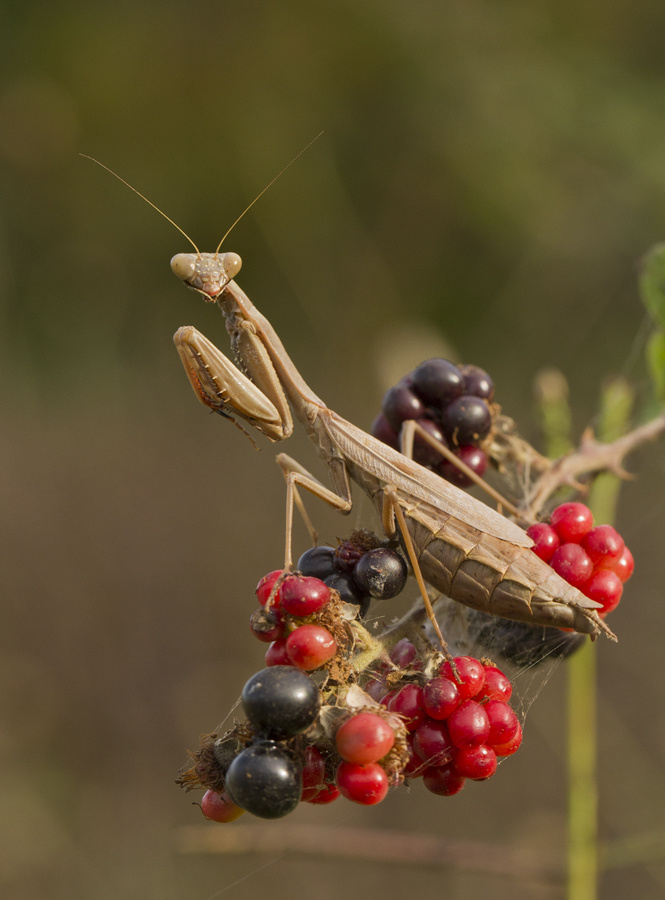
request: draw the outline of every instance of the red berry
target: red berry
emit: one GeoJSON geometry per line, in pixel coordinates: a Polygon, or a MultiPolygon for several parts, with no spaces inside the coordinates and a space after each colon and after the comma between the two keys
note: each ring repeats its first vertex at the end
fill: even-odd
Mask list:
{"type": "Polygon", "coordinates": [[[494,744],[492,747],[497,757],[503,757],[511,755],[516,752],[521,744],[523,735],[521,726],[518,720],[518,728],[515,736],[504,744],[494,744]]]}
{"type": "Polygon", "coordinates": [[[408,731],[413,731],[422,723],[426,716],[423,706],[423,698],[422,689],[416,684],[407,684],[389,699],[387,706],[390,711],[404,717],[404,724],[408,731]]]}
{"type": "Polygon", "coordinates": [[[286,650],[291,664],[305,671],[317,669],[332,658],[337,653],[337,643],[329,631],[321,626],[310,624],[304,624],[292,631],[286,640],[286,650]]]}
{"type": "Polygon", "coordinates": [[[325,760],[323,754],[316,746],[310,745],[305,750],[304,764],[302,776],[302,788],[301,801],[309,802],[318,795],[325,786],[325,760]]]}
{"type": "Polygon", "coordinates": [[[621,598],[623,590],[623,584],[617,574],[609,569],[602,568],[595,570],[584,590],[585,596],[604,605],[598,611],[600,615],[606,615],[617,607],[621,598]]]}
{"type": "Polygon", "coordinates": [[[256,609],[250,618],[250,629],[253,635],[259,640],[266,643],[272,642],[284,637],[285,631],[285,625],[280,610],[273,606],[268,609],[261,607],[256,609]]]}
{"type": "Polygon", "coordinates": [[[577,502],[560,504],[551,514],[550,523],[557,533],[562,543],[569,542],[579,542],[591,529],[593,525],[593,516],[591,510],[584,504],[577,502]]]}
{"type": "Polygon", "coordinates": [[[363,686],[363,690],[374,700],[379,704],[388,692],[388,687],[383,681],[372,679],[363,686]]]}
{"type": "Polygon", "coordinates": [[[207,790],[204,794],[201,801],[201,809],[205,817],[210,820],[222,823],[228,823],[234,821],[244,813],[243,809],[236,805],[225,791],[219,792],[211,790],[207,790]]]}
{"type": "Polygon", "coordinates": [[[414,746],[414,733],[408,733],[406,739],[410,755],[409,759],[404,768],[403,773],[406,779],[411,779],[421,777],[424,771],[425,767],[422,761],[415,751],[414,746]]]}
{"type": "Polygon", "coordinates": [[[632,553],[625,545],[621,557],[617,560],[613,560],[601,561],[597,567],[601,569],[607,568],[614,572],[619,576],[620,580],[624,583],[632,576],[634,569],[634,559],[632,553]]]}
{"type": "Polygon", "coordinates": [[[456,675],[450,662],[446,662],[441,666],[440,674],[453,680],[457,685],[461,700],[472,699],[482,689],[485,679],[485,672],[481,663],[473,657],[464,656],[453,658],[458,673],[456,675]]]}
{"type": "MultiPolygon", "coordinates": [[[[255,592],[259,602],[264,607],[271,594],[273,588],[276,582],[283,573],[283,570],[274,570],[263,577],[258,584],[255,592]]],[[[273,599],[273,605],[277,605],[279,602],[277,595],[273,599]]]]}
{"type": "Polygon", "coordinates": [[[484,666],[485,672],[485,682],[484,686],[475,699],[482,700],[487,699],[508,701],[512,694],[512,684],[505,674],[499,668],[492,666],[484,666]]]}
{"type": "MultiPolygon", "coordinates": [[[[461,445],[455,453],[477,476],[482,476],[486,470],[489,460],[485,451],[478,447],[471,445],[461,445]]],[[[445,459],[436,466],[435,470],[442,478],[459,487],[464,488],[469,487],[474,483],[457,465],[448,459],[445,459]]]]}
{"type": "Polygon", "coordinates": [[[490,731],[490,723],[484,707],[474,700],[468,700],[461,703],[450,715],[447,721],[448,730],[453,743],[458,748],[478,746],[486,742],[490,731]]]}
{"type": "Polygon", "coordinates": [[[314,797],[306,801],[312,804],[318,805],[322,805],[330,803],[337,799],[340,795],[340,792],[336,785],[332,784],[326,784],[314,797]]]}
{"type": "Polygon", "coordinates": [[[553,555],[560,545],[560,539],[555,529],[550,525],[543,522],[532,524],[527,530],[527,534],[534,542],[532,549],[543,561],[549,562],[553,555]]]}
{"type": "Polygon", "coordinates": [[[461,748],[456,755],[452,765],[459,775],[475,780],[484,780],[490,777],[496,772],[497,764],[497,757],[495,751],[485,743],[478,746],[461,748]]]}
{"type": "Polygon", "coordinates": [[[428,718],[415,731],[413,741],[413,748],[418,757],[429,766],[445,765],[454,757],[455,748],[451,740],[446,724],[440,721],[436,721],[428,718]]]}
{"type": "Polygon", "coordinates": [[[501,745],[507,743],[514,738],[517,733],[519,726],[519,721],[515,713],[508,704],[500,700],[490,700],[483,707],[488,717],[490,728],[487,743],[493,748],[495,744],[501,745]]]}
{"type": "Polygon", "coordinates": [[[466,781],[465,777],[461,775],[457,772],[452,764],[443,766],[429,767],[423,772],[423,781],[426,788],[431,792],[437,795],[444,796],[451,796],[460,792],[466,781]]]}
{"type": "Polygon", "coordinates": [[[616,530],[611,525],[600,525],[590,531],[583,539],[582,545],[594,564],[607,566],[607,562],[611,560],[619,560],[624,550],[625,545],[623,540],[616,530]]]}
{"type": "Polygon", "coordinates": [[[390,751],[394,744],[395,738],[393,730],[384,718],[375,713],[369,712],[362,712],[353,716],[343,723],[337,731],[335,738],[336,748],[343,760],[362,765],[379,761],[390,751]]]}
{"type": "Polygon", "coordinates": [[[582,589],[591,576],[593,569],[593,563],[583,547],[576,543],[567,542],[561,545],[554,554],[550,562],[551,567],[563,578],[574,587],[582,589]]]}
{"type": "Polygon", "coordinates": [[[364,766],[349,762],[342,762],[337,769],[336,778],[336,784],[343,796],[352,801],[364,805],[373,805],[383,801],[388,791],[389,783],[387,774],[377,762],[364,766]]]}
{"type": "Polygon", "coordinates": [[[415,661],[418,655],[415,647],[408,638],[402,638],[392,649],[389,655],[391,660],[400,668],[405,668],[415,661]]]}
{"type": "Polygon", "coordinates": [[[280,605],[285,612],[296,617],[306,617],[322,609],[328,602],[330,598],[330,588],[319,579],[312,576],[288,575],[279,589],[280,605]]]}
{"type": "Polygon", "coordinates": [[[268,667],[285,665],[292,666],[293,664],[286,650],[286,639],[282,638],[273,642],[268,648],[265,655],[265,662],[268,667]]]}
{"type": "Polygon", "coordinates": [[[446,677],[440,676],[429,681],[422,689],[423,705],[428,715],[435,720],[445,720],[460,703],[460,694],[457,683],[446,677]]]}

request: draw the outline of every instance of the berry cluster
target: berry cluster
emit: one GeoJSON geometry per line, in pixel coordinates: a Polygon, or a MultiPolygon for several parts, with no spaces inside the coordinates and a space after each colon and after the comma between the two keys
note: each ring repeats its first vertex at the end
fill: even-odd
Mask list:
{"type": "Polygon", "coordinates": [[[339,627],[338,603],[352,604],[360,618],[365,616],[373,599],[387,599],[397,596],[406,584],[408,569],[401,555],[388,547],[382,546],[370,531],[356,532],[336,549],[328,546],[315,547],[300,556],[295,573],[276,570],[263,577],[255,590],[261,606],[251,615],[250,630],[259,640],[270,643],[265,659],[268,666],[293,665],[307,671],[318,669],[334,658],[338,652],[339,627]]]}
{"type": "MultiPolygon", "coordinates": [[[[401,450],[401,432],[405,421],[414,420],[420,428],[437,441],[447,447],[477,475],[483,475],[488,463],[488,456],[482,447],[492,428],[494,387],[492,380],[484,370],[472,365],[457,366],[445,359],[433,358],[422,363],[386,392],[382,402],[382,410],[372,425],[372,434],[395,449],[401,450]]],[[[461,487],[468,487],[473,482],[456,465],[416,432],[413,447],[413,457],[416,462],[431,469],[447,480],[461,487]]]]}
{"type": "MultiPolygon", "coordinates": [[[[404,772],[409,778],[422,777],[426,788],[436,794],[448,796],[459,792],[467,779],[486,780],[496,772],[498,757],[511,755],[521,746],[522,730],[516,714],[508,704],[513,687],[503,672],[488,661],[481,662],[473,657],[462,656],[443,663],[430,678],[422,677],[391,689],[378,677],[367,688],[373,697],[380,697],[381,706],[403,718],[408,734],[409,759],[404,772]]],[[[392,651],[391,658],[403,664],[407,660],[417,664],[416,648],[407,640],[402,640],[392,651]]]]}
{"type": "Polygon", "coordinates": [[[634,568],[633,556],[621,537],[613,527],[608,525],[594,526],[591,510],[584,504],[577,502],[570,502],[559,505],[552,512],[549,523],[537,523],[529,527],[527,533],[534,541],[533,551],[554,569],[558,574],[588,597],[602,604],[597,613],[603,618],[617,607],[621,598],[624,584],[632,575],[634,568]]]}
{"type": "Polygon", "coordinates": [[[358,605],[361,619],[366,615],[372,599],[389,599],[398,595],[404,588],[408,574],[406,563],[400,554],[380,543],[371,531],[363,530],[354,532],[348,540],[342,541],[336,549],[330,546],[317,546],[307,551],[299,558],[296,568],[303,574],[321,579],[326,585],[338,592],[342,601],[358,605]]]}
{"type": "MultiPolygon", "coordinates": [[[[272,640],[266,659],[267,667],[250,678],[241,692],[246,719],[221,737],[214,733],[206,736],[178,780],[184,788],[206,787],[201,806],[206,818],[230,823],[245,811],[267,819],[284,817],[301,802],[328,804],[341,795],[364,806],[382,802],[391,786],[422,776],[426,787],[435,794],[452,795],[460,791],[466,779],[485,780],[495,773],[498,757],[513,754],[521,742],[521,725],[507,702],[513,689],[505,675],[488,662],[460,656],[446,663],[416,627],[418,638],[372,637],[358,618],[359,602],[343,603],[336,590],[314,575],[277,570],[262,578],[256,590],[260,606],[252,617],[252,631],[262,640],[272,640]]],[[[345,572],[371,597],[391,596],[403,586],[405,565],[398,553],[378,545],[373,535],[365,532],[341,543],[336,551],[328,548],[303,555],[298,565],[330,578],[345,572]]]]}

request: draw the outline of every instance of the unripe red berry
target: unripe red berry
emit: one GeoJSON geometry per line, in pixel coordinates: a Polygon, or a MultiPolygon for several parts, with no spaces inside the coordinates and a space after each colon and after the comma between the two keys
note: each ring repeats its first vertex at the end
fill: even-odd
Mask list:
{"type": "Polygon", "coordinates": [[[305,751],[304,764],[302,776],[302,788],[301,801],[311,802],[325,786],[325,760],[323,755],[319,749],[313,745],[309,745],[305,751]]]}
{"type": "Polygon", "coordinates": [[[426,714],[423,705],[423,700],[422,689],[416,684],[406,684],[397,693],[392,696],[387,705],[388,709],[392,712],[404,717],[404,723],[408,731],[414,731],[425,718],[426,714]]]}
{"type": "Polygon", "coordinates": [[[459,775],[475,780],[484,780],[490,777],[496,772],[497,764],[497,759],[495,751],[485,744],[477,746],[463,748],[458,751],[453,762],[453,767],[459,775]]]}
{"type": "Polygon", "coordinates": [[[337,799],[340,795],[340,792],[336,785],[332,784],[327,784],[312,798],[305,801],[315,805],[322,805],[330,803],[337,799]]]}
{"type": "MultiPolygon", "coordinates": [[[[277,581],[283,573],[283,569],[271,571],[261,579],[258,584],[255,592],[259,602],[264,607],[271,594],[274,586],[277,581]]],[[[273,599],[273,605],[277,605],[279,602],[277,595],[273,599]]]]}
{"type": "Polygon", "coordinates": [[[371,763],[365,766],[343,761],[337,769],[336,778],[336,784],[343,796],[352,801],[364,805],[374,805],[382,801],[388,792],[389,782],[386,773],[378,763],[371,763]]]}
{"type": "Polygon", "coordinates": [[[452,764],[436,767],[428,767],[423,774],[423,782],[427,790],[437,795],[444,796],[451,796],[460,792],[466,781],[465,777],[461,775],[457,772],[452,764]]]}
{"type": "Polygon", "coordinates": [[[551,567],[563,578],[573,586],[581,590],[591,576],[593,569],[593,563],[583,547],[576,543],[569,542],[561,545],[554,554],[550,562],[551,567]]]}
{"type": "Polygon", "coordinates": [[[484,707],[474,700],[468,700],[461,703],[448,717],[447,725],[451,740],[458,748],[478,746],[486,742],[490,732],[490,722],[484,707]]]}
{"type": "Polygon", "coordinates": [[[615,572],[619,577],[623,584],[632,576],[634,569],[634,559],[632,554],[628,547],[624,546],[623,552],[621,556],[618,560],[613,560],[601,561],[598,567],[600,569],[607,568],[615,572]]]}
{"type": "Polygon", "coordinates": [[[582,545],[594,564],[599,566],[607,561],[620,559],[625,547],[624,541],[615,529],[609,525],[600,525],[590,531],[582,541],[582,545]]]}
{"type": "Polygon", "coordinates": [[[550,562],[551,558],[560,545],[560,539],[555,529],[550,525],[543,522],[532,524],[527,530],[527,534],[534,542],[532,549],[534,553],[545,562],[550,562]]]}
{"type": "Polygon", "coordinates": [[[450,662],[446,662],[441,666],[440,674],[453,680],[457,685],[461,700],[471,699],[475,697],[483,687],[485,679],[485,672],[481,663],[475,658],[466,656],[454,657],[454,661],[457,671],[456,675],[450,662]]]}
{"type": "Polygon", "coordinates": [[[485,684],[475,699],[482,700],[487,699],[508,701],[512,694],[512,684],[505,674],[495,666],[484,666],[485,672],[485,684]]]}
{"type": "Polygon", "coordinates": [[[294,665],[288,655],[286,648],[286,639],[282,638],[271,643],[265,655],[265,662],[267,667],[286,665],[294,665]]]}
{"type": "Polygon", "coordinates": [[[375,713],[369,712],[361,712],[346,720],[337,731],[335,738],[336,749],[343,760],[363,765],[379,761],[390,751],[394,744],[395,738],[393,730],[385,719],[375,713]]]}
{"type": "Polygon", "coordinates": [[[244,813],[243,809],[236,805],[225,791],[218,792],[211,790],[207,790],[204,794],[201,801],[201,809],[205,817],[210,820],[222,823],[228,823],[234,821],[244,813]]]}
{"type": "Polygon", "coordinates": [[[314,577],[293,574],[286,577],[279,590],[280,605],[287,614],[299,617],[309,616],[323,608],[330,600],[330,588],[319,579],[314,577]]]}
{"type": "Polygon", "coordinates": [[[604,605],[598,611],[600,615],[606,615],[617,607],[621,598],[623,590],[623,585],[618,575],[610,569],[597,569],[592,575],[584,590],[585,596],[604,605]]]}
{"type": "Polygon", "coordinates": [[[444,765],[451,761],[455,753],[455,748],[450,738],[446,724],[441,721],[437,721],[427,718],[415,731],[413,741],[413,749],[420,759],[428,765],[433,766],[444,765]]]}
{"type": "Polygon", "coordinates": [[[439,676],[430,680],[422,689],[423,705],[428,715],[435,720],[445,720],[460,703],[460,694],[457,684],[451,679],[443,676],[439,676]]]}
{"type": "Polygon", "coordinates": [[[511,755],[520,747],[523,734],[521,725],[518,720],[518,728],[515,735],[512,739],[503,744],[494,744],[492,747],[497,757],[503,757],[511,755]]]}
{"type": "Polygon", "coordinates": [[[292,631],[286,640],[286,651],[292,665],[305,671],[317,669],[332,658],[337,653],[337,645],[335,639],[327,629],[317,625],[309,624],[304,624],[292,631]]]}
{"type": "Polygon", "coordinates": [[[416,648],[408,638],[403,638],[393,647],[389,654],[391,660],[400,668],[405,668],[413,663],[416,659],[418,654],[416,648]]]}
{"type": "Polygon", "coordinates": [[[562,543],[571,542],[579,542],[593,526],[593,516],[591,511],[586,505],[576,502],[560,504],[551,514],[550,523],[557,533],[562,543]]]}
{"type": "Polygon", "coordinates": [[[519,725],[519,721],[515,713],[508,704],[500,700],[490,700],[483,706],[488,717],[490,728],[487,742],[492,748],[496,744],[501,745],[507,743],[513,739],[518,731],[519,725]]]}

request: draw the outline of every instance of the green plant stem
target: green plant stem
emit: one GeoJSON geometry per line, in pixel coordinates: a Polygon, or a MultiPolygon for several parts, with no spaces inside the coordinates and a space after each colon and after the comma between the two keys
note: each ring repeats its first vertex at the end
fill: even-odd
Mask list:
{"type": "MultiPolygon", "coordinates": [[[[596,900],[598,885],[598,804],[596,710],[596,647],[589,642],[580,652],[571,658],[568,670],[568,900],[596,900]]],[[[625,432],[633,400],[632,392],[623,381],[617,380],[607,387],[602,395],[599,434],[603,441],[613,440],[625,432]]],[[[597,523],[610,524],[614,519],[621,481],[615,474],[603,473],[594,482],[589,493],[589,504],[597,523]]]]}

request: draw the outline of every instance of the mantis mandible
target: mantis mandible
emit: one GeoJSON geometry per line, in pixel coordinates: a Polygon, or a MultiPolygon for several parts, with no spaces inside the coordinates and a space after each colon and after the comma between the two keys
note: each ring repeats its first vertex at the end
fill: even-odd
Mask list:
{"type": "Polygon", "coordinates": [[[387,537],[401,536],[434,629],[445,653],[446,645],[433,611],[425,582],[452,599],[482,612],[537,625],[572,629],[584,634],[615,636],[594,610],[600,606],[562,579],[530,549],[533,542],[520,526],[339,416],[313,392],[298,371],[273,328],[233,280],[243,264],[236,253],[219,251],[223,241],[237,222],[282,173],[275,177],[226,232],[214,253],[203,253],[177,224],[135,188],[98,160],[88,157],[114,175],[174,225],[194,247],[195,253],[179,253],[171,261],[172,272],[209,302],[216,302],[225,318],[238,368],[210,341],[192,326],[181,327],[173,338],[194,391],[202,403],[228,419],[241,418],[274,442],[286,440],[293,432],[291,409],[315,445],[331,476],[332,489],[326,487],[292,458],[282,453],[276,457],[287,481],[287,508],[285,568],[292,568],[291,535],[294,502],[302,509],[298,488],[306,490],[344,514],[352,510],[351,480],[364,490],[379,512],[387,537]]]}
{"type": "Polygon", "coordinates": [[[438,638],[445,647],[423,580],[442,593],[476,610],[544,626],[566,627],[587,634],[616,638],[594,610],[598,605],[560,577],[531,551],[532,541],[519,526],[336,414],[312,391],[294,365],[273,328],[233,279],[242,265],[236,253],[197,253],[177,254],[170,263],[175,274],[210,302],[216,302],[225,318],[234,354],[242,373],[208,339],[191,326],[180,327],[173,338],[193,388],[203,404],[228,418],[240,417],[274,442],[287,439],[293,431],[292,409],[331,472],[332,490],[325,486],[285,453],[276,458],[287,480],[287,535],[285,567],[292,566],[290,538],[293,506],[301,487],[345,514],[352,510],[351,480],[364,490],[379,511],[386,536],[401,536],[438,638]]]}

